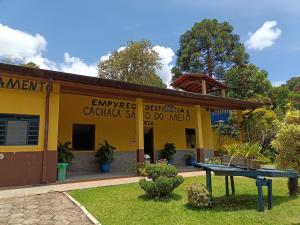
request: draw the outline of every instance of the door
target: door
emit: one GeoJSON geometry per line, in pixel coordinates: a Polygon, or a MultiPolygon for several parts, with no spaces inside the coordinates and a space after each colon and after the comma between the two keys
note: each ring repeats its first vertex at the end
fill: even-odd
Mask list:
{"type": "Polygon", "coordinates": [[[151,160],[151,162],[155,162],[154,156],[153,141],[153,128],[151,127],[145,127],[144,130],[144,154],[148,154],[150,156],[151,160]]]}

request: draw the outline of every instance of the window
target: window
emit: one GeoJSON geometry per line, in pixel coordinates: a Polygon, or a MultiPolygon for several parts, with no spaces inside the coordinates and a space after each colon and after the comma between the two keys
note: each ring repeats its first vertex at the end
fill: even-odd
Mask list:
{"type": "Polygon", "coordinates": [[[196,144],[195,133],[195,129],[190,128],[186,128],[185,130],[186,140],[186,145],[187,149],[195,148],[196,144]]]}
{"type": "Polygon", "coordinates": [[[39,116],[26,115],[4,114],[0,114],[0,145],[10,146],[21,145],[38,145],[39,123],[39,116]]]}
{"type": "Polygon", "coordinates": [[[95,143],[94,145],[95,139],[95,125],[91,124],[73,124],[73,139],[72,141],[74,150],[94,150],[95,148],[95,143]]]}

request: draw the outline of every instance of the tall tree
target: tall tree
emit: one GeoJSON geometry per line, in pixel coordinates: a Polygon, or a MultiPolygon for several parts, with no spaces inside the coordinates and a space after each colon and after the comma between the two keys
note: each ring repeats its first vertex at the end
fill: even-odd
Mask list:
{"type": "Polygon", "coordinates": [[[288,80],[286,84],[289,89],[289,90],[293,91],[298,90],[299,87],[300,89],[300,76],[295,76],[288,80]]]}
{"type": "Polygon", "coordinates": [[[239,35],[233,34],[233,27],[227,22],[220,23],[215,19],[205,19],[200,22],[194,24],[194,26],[180,37],[180,47],[176,54],[178,56],[176,64],[172,71],[174,75],[173,80],[180,76],[181,71],[190,71],[194,72],[198,71],[207,73],[211,76],[219,80],[223,80],[225,72],[226,71],[236,65],[242,65],[248,63],[249,56],[245,51],[243,44],[240,41],[239,35]]]}
{"type": "Polygon", "coordinates": [[[137,42],[131,41],[128,42],[126,47],[115,51],[111,54],[107,60],[101,61],[98,65],[98,73],[100,78],[110,79],[128,82],[160,87],[167,87],[156,73],[156,70],[161,68],[160,59],[158,53],[153,50],[151,42],[147,40],[142,40],[137,42]]]}
{"type": "Polygon", "coordinates": [[[266,97],[269,95],[272,86],[270,81],[267,78],[267,73],[265,70],[261,70],[256,66],[252,64],[247,64],[249,65],[234,67],[227,71],[225,77],[225,85],[229,88],[227,93],[228,97],[243,99],[253,98],[262,96],[266,97]]]}

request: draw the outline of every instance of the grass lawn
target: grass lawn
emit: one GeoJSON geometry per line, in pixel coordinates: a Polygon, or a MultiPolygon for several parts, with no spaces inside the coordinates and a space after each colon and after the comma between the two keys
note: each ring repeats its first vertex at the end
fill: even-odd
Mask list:
{"type": "MultiPolygon", "coordinates": [[[[244,178],[235,178],[236,190],[236,196],[225,197],[224,177],[213,177],[213,207],[209,209],[199,210],[191,208],[187,203],[187,198],[185,188],[188,184],[199,182],[205,183],[205,177],[196,177],[186,178],[184,183],[174,191],[169,201],[155,201],[146,199],[143,192],[139,187],[138,183],[88,189],[71,191],[70,194],[82,204],[98,219],[101,224],[106,225],[183,225],[225,224],[232,225],[247,224],[251,225],[256,224],[272,225],[279,224],[300,224],[300,198],[292,198],[288,196],[287,179],[279,179],[273,180],[273,209],[261,213],[257,211],[257,192],[255,184],[255,180],[244,178]]],[[[266,198],[266,188],[264,188],[264,194],[266,198]]]]}

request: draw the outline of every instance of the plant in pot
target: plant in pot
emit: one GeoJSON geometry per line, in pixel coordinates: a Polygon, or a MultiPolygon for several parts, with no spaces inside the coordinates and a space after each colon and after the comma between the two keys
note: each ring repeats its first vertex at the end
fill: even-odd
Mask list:
{"type": "Polygon", "coordinates": [[[184,156],[185,160],[187,166],[193,166],[196,161],[196,155],[194,151],[192,150],[188,150],[184,156]]]}
{"type": "Polygon", "coordinates": [[[114,150],[116,150],[117,149],[113,146],[109,144],[107,140],[105,140],[104,143],[100,143],[100,146],[95,156],[97,158],[99,158],[100,163],[101,167],[101,171],[104,172],[109,172],[110,170],[110,165],[114,158],[114,150]]]}
{"type": "Polygon", "coordinates": [[[58,174],[57,179],[59,181],[64,181],[65,179],[66,174],[66,170],[69,164],[74,157],[74,156],[71,150],[72,150],[71,146],[70,148],[71,142],[65,142],[64,144],[60,143],[58,144],[57,149],[58,154],[57,163],[58,174]]]}
{"type": "Polygon", "coordinates": [[[164,147],[161,151],[160,155],[162,159],[166,159],[168,162],[168,164],[172,164],[174,163],[173,159],[175,154],[176,154],[176,148],[174,144],[172,143],[166,143],[164,146],[164,147]]]}

